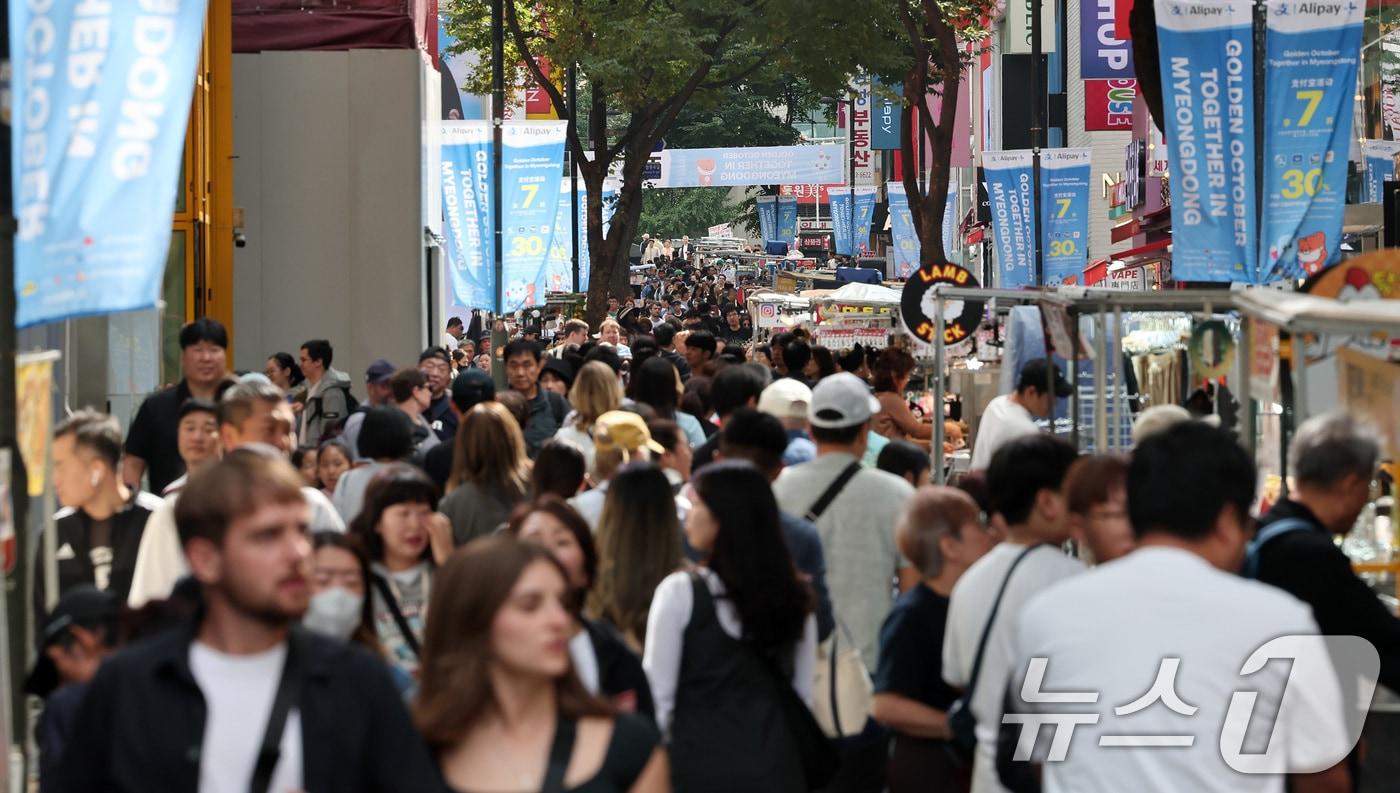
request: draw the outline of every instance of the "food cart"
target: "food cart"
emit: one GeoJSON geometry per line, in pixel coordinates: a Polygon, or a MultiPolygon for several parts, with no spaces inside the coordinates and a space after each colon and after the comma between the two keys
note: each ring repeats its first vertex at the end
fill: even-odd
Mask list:
{"type": "Polygon", "coordinates": [[[834,351],[846,351],[858,344],[879,349],[888,346],[899,315],[900,293],[887,287],[858,283],[850,283],[836,289],[804,293],[812,302],[815,325],[815,342],[834,351]]]}

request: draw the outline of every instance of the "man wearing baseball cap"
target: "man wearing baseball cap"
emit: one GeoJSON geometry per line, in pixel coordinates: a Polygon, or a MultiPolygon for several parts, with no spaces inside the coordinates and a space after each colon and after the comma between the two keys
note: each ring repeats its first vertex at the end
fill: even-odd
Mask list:
{"type": "Polygon", "coordinates": [[[376,360],[367,367],[365,375],[366,392],[368,404],[362,404],[347,418],[341,437],[348,445],[354,455],[358,460],[357,444],[359,433],[364,420],[364,409],[368,407],[388,404],[392,393],[390,381],[396,370],[392,363],[382,358],[376,360]]]}
{"type": "Polygon", "coordinates": [[[804,384],[791,378],[785,378],[775,382],[763,390],[758,403],[758,410],[773,416],[781,422],[788,437],[788,445],[782,457],[783,466],[793,466],[812,461],[816,456],[816,447],[809,434],[808,414],[812,400],[812,390],[804,384]]]}
{"type": "MultiPolygon", "coordinates": [[[[838,373],[822,379],[812,391],[808,414],[817,455],[813,461],[785,469],[773,485],[780,508],[816,524],[826,556],[828,588],[840,635],[859,649],[867,670],[876,668],[880,628],[893,603],[891,580],[898,576],[901,591],[917,583],[918,573],[903,562],[895,543],[895,528],[906,501],[914,492],[911,484],[891,474],[863,466],[860,459],[866,452],[871,421],[881,407],[867,385],[852,373],[838,373]]],[[[887,736],[874,721],[852,725],[848,714],[842,723],[844,734],[837,742],[842,760],[837,782],[846,782],[838,789],[863,789],[883,783],[887,736]]]]}
{"type": "Polygon", "coordinates": [[[1068,398],[1074,390],[1058,368],[1044,358],[1036,358],[1026,362],[1019,373],[1016,389],[1012,393],[999,396],[990,401],[983,413],[977,430],[970,466],[971,470],[985,470],[990,464],[995,452],[1007,443],[1020,437],[1041,432],[1033,417],[1050,417],[1056,398],[1068,398]]]}

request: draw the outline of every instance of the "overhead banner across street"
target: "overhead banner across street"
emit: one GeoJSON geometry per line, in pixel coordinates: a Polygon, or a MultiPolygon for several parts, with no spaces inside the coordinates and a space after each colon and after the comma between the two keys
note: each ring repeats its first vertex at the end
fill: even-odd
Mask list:
{"type": "Polygon", "coordinates": [[[1257,279],[1252,5],[1232,0],[1155,0],[1163,91],[1167,120],[1166,139],[1170,147],[1173,241],[1172,274],[1177,281],[1252,282],[1257,279]]]}
{"type": "Polygon", "coordinates": [[[1034,250],[1034,222],[1033,155],[1028,149],[983,153],[983,168],[993,225],[997,280],[992,285],[1004,288],[1019,288],[1035,285],[1034,250]]]}
{"type": "Polygon", "coordinates": [[[1272,0],[1268,7],[1265,102],[1263,128],[1265,132],[1264,199],[1259,283],[1313,275],[1340,259],[1347,172],[1358,59],[1361,43],[1363,6],[1353,3],[1331,5],[1295,0],[1272,0]]]}
{"type": "Polygon", "coordinates": [[[661,152],[661,175],[654,186],[664,188],[712,186],[721,187],[785,184],[846,184],[843,165],[845,150],[841,144],[817,145],[773,147],[745,147],[702,149],[667,149],[661,152]]]}
{"type": "Polygon", "coordinates": [[[442,129],[443,207],[447,242],[447,266],[458,305],[508,312],[543,303],[547,286],[548,264],[560,202],[566,121],[508,123],[503,127],[502,180],[502,304],[495,305],[494,224],[491,206],[491,127],[489,122],[443,122],[442,129]]]}
{"type": "Polygon", "coordinates": [[[1045,286],[1052,287],[1080,283],[1087,260],[1088,225],[1091,170],[1091,149],[1042,149],[1041,176],[1042,184],[1041,199],[1045,286]]]}
{"type": "Polygon", "coordinates": [[[125,0],[116,3],[12,2],[10,12],[12,148],[12,190],[18,226],[15,242],[16,325],[22,327],[83,316],[155,307],[160,296],[165,266],[170,254],[171,225],[202,36],[205,0],[168,0],[158,3],[125,0]]]}

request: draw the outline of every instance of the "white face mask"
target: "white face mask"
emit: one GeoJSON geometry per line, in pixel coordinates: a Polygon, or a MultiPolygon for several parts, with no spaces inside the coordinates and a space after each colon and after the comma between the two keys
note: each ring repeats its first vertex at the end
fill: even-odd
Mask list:
{"type": "Polygon", "coordinates": [[[302,622],[306,628],[326,636],[347,641],[361,623],[364,599],[362,595],[357,595],[342,587],[331,587],[312,596],[302,622]]]}

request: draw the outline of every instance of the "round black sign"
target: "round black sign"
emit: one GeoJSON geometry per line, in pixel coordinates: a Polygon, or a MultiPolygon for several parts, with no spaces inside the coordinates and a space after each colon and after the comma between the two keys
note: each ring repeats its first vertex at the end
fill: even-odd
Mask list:
{"type": "MultiPolygon", "coordinates": [[[[901,299],[901,319],[907,331],[923,342],[933,344],[935,339],[937,302],[932,288],[939,283],[964,288],[977,288],[978,282],[969,270],[955,263],[944,263],[921,268],[910,275],[903,288],[901,299]]],[[[944,343],[950,346],[968,339],[980,324],[983,312],[983,301],[964,300],[960,298],[945,298],[944,305],[945,310],[944,343]]]]}

